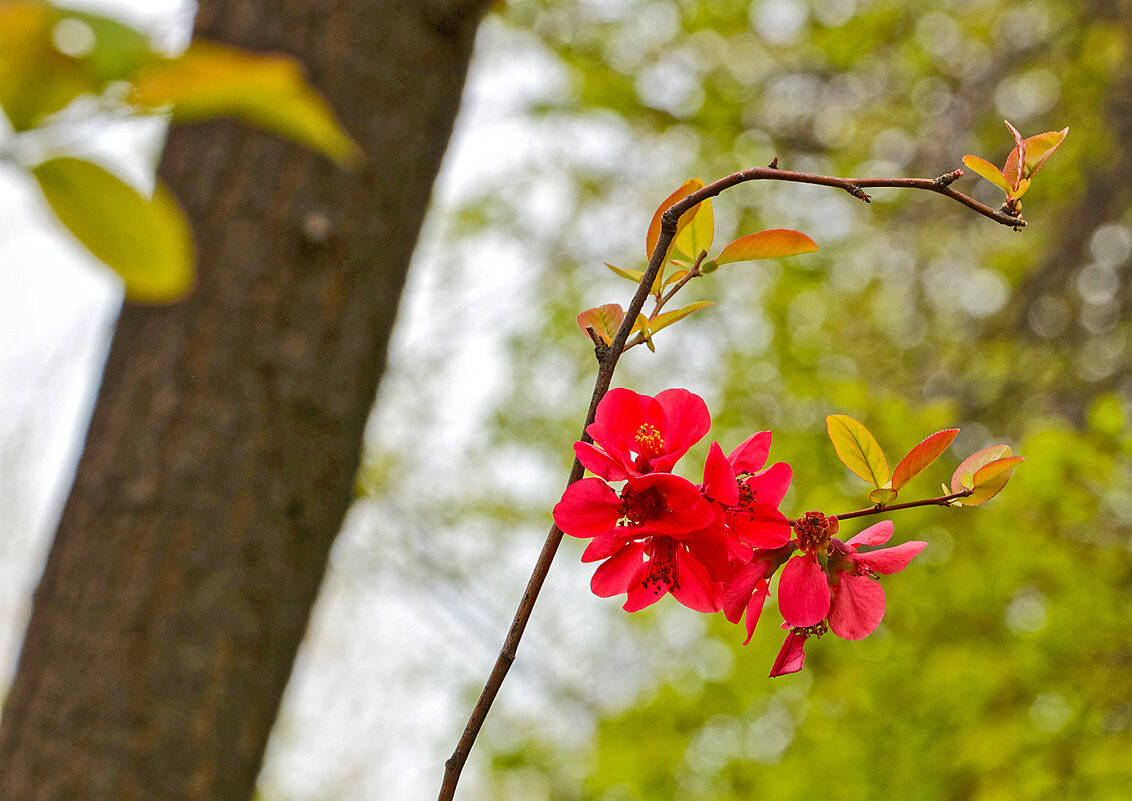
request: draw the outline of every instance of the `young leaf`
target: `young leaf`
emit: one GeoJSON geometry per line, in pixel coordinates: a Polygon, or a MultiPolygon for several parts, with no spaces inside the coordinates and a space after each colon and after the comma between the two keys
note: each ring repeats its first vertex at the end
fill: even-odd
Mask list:
{"type": "Polygon", "coordinates": [[[682,279],[688,274],[688,270],[684,269],[680,269],[675,271],[665,278],[663,284],[663,288],[667,288],[668,286],[677,282],[682,279]]]}
{"type": "Polygon", "coordinates": [[[875,438],[863,424],[848,415],[831,415],[827,418],[827,431],[839,458],[852,472],[863,479],[872,483],[879,489],[889,482],[890,475],[887,461],[875,438]]]}
{"type": "Polygon", "coordinates": [[[962,505],[969,506],[979,505],[994,497],[1005,487],[1011,477],[1013,468],[1023,461],[1022,457],[1011,456],[994,460],[984,465],[973,474],[973,490],[972,494],[958,500],[962,505]]]}
{"type": "Polygon", "coordinates": [[[964,165],[969,169],[998,187],[1010,197],[1014,189],[1004,174],[992,163],[974,155],[965,155],[962,160],[964,165]]]}
{"type": "Polygon", "coordinates": [[[605,266],[617,275],[638,284],[644,276],[644,272],[639,270],[626,270],[615,266],[609,263],[605,263],[605,266]]]}
{"type": "Polygon", "coordinates": [[[956,428],[943,430],[935,433],[926,438],[911,450],[900,462],[892,472],[892,488],[897,491],[937,459],[950,445],[960,430],[956,428]]]}
{"type": "Polygon", "coordinates": [[[650,350],[655,353],[655,346],[652,340],[652,331],[648,318],[643,314],[639,314],[637,321],[634,326],[634,330],[640,330],[644,342],[650,350]]]}
{"type": "Polygon", "coordinates": [[[883,505],[889,504],[896,499],[898,495],[897,491],[889,486],[873,489],[869,494],[869,498],[874,504],[883,505]]]}
{"type": "MultiPolygon", "coordinates": [[[[701,179],[689,179],[659,205],[654,214],[649,226],[646,238],[646,259],[651,260],[654,251],[660,235],[661,218],[664,212],[673,205],[704,186],[701,179]]],[[[681,216],[678,225],[677,235],[674,240],[679,236],[681,225],[686,226],[692,219],[691,214],[696,211],[696,207],[681,216]]]]}
{"type": "Polygon", "coordinates": [[[613,303],[585,310],[577,316],[577,320],[580,328],[585,334],[587,327],[593,328],[594,332],[608,345],[619,328],[625,316],[624,311],[619,304],[613,303]]]}
{"type": "Polygon", "coordinates": [[[815,251],[819,249],[811,238],[797,231],[789,229],[769,229],[758,233],[742,237],[728,244],[714,260],[717,265],[746,261],[773,258],[781,258],[815,251]]]}
{"type": "Polygon", "coordinates": [[[56,158],[40,163],[32,172],[56,216],[89,251],[121,275],[128,300],[143,303],[160,303],[175,300],[187,293],[194,280],[194,255],[188,222],[176,201],[161,183],[157,184],[152,198],[146,198],[116,177],[91,162],[73,158],[56,158]]]}
{"type": "Polygon", "coordinates": [[[974,477],[976,472],[982,467],[996,460],[1012,456],[1011,449],[1008,445],[994,445],[980,450],[968,457],[956,468],[951,481],[951,492],[957,493],[967,489],[971,489],[975,486],[974,477]]]}
{"type": "Polygon", "coordinates": [[[1067,135],[1069,128],[1067,127],[1057,132],[1047,132],[1030,137],[1025,140],[1024,174],[1029,178],[1034,175],[1060,145],[1067,135]]]}
{"type": "Polygon", "coordinates": [[[662,313],[648,322],[652,333],[654,333],[675,323],[700,309],[715,305],[707,301],[699,301],[679,309],[662,313]]]}
{"type": "Polygon", "coordinates": [[[171,107],[174,121],[187,121],[220,116],[235,117],[319,151],[343,165],[353,165],[361,159],[361,151],[342,129],[326,102],[306,81],[299,63],[288,57],[276,54],[257,54],[213,43],[197,40],[178,58],[161,60],[139,71],[129,100],[137,105],[157,109],[171,107]]]}
{"type": "Polygon", "coordinates": [[[675,248],[694,261],[701,253],[710,250],[714,239],[714,218],[711,201],[707,199],[696,206],[692,211],[694,215],[686,226],[675,239],[675,248]]]}

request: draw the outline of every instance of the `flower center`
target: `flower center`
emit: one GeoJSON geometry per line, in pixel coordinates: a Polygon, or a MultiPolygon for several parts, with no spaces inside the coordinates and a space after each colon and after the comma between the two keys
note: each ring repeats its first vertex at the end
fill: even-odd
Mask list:
{"type": "Polygon", "coordinates": [[[646,459],[656,458],[662,454],[664,445],[660,430],[649,423],[643,423],[638,429],[635,435],[635,439],[640,455],[646,459]]]}
{"type": "Polygon", "coordinates": [[[825,553],[829,548],[832,536],[838,532],[838,522],[836,517],[827,517],[820,512],[812,511],[806,513],[795,522],[794,529],[798,545],[801,550],[810,553],[825,553]]]}
{"type": "Polygon", "coordinates": [[[676,561],[676,543],[671,537],[657,537],[652,539],[648,547],[649,553],[649,563],[645,578],[642,582],[643,586],[651,588],[655,595],[663,595],[665,591],[673,590],[678,588],[676,561]]]}
{"type": "Polygon", "coordinates": [[[635,491],[630,486],[625,486],[621,492],[621,502],[618,509],[619,521],[624,525],[636,527],[642,526],[648,521],[658,516],[666,510],[666,505],[663,497],[659,491],[654,488],[649,488],[639,492],[635,491]]]}

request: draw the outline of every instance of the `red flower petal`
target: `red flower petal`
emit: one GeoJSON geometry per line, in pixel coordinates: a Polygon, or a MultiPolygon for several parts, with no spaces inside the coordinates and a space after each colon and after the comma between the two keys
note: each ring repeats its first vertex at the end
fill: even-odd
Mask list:
{"type": "Polygon", "coordinates": [[[585,478],[567,487],[560,501],[553,509],[553,516],[556,524],[564,533],[577,537],[585,538],[607,533],[616,527],[620,500],[612,488],[599,478],[585,478]]]}
{"type": "Polygon", "coordinates": [[[891,521],[883,521],[867,528],[849,540],[846,545],[852,546],[873,545],[881,545],[888,541],[891,537],[895,528],[891,521]]]}
{"type": "Polygon", "coordinates": [[[877,573],[886,574],[896,573],[906,568],[910,561],[926,547],[927,543],[920,541],[910,541],[900,545],[856,555],[854,561],[877,573]]]}
{"type": "Polygon", "coordinates": [[[705,436],[710,427],[710,416],[706,404],[701,397],[684,389],[675,388],[662,391],[655,398],[663,410],[663,421],[661,429],[664,438],[666,455],[657,459],[653,466],[653,470],[670,470],[677,460],[685,454],[687,450],[705,436]]]}
{"type": "Polygon", "coordinates": [[[581,557],[583,564],[603,560],[611,556],[631,541],[630,537],[624,536],[622,528],[618,527],[607,533],[595,536],[587,546],[581,557]]]}
{"type": "Polygon", "coordinates": [[[668,589],[680,603],[696,611],[710,613],[719,611],[722,603],[722,592],[720,583],[712,581],[705,566],[697,559],[682,548],[677,548],[676,554],[677,576],[676,586],[668,589]]]}
{"type": "Polygon", "coordinates": [[[705,463],[704,472],[703,493],[710,498],[726,506],[732,506],[738,503],[739,494],[732,466],[718,444],[713,442],[710,447],[705,463]]]}
{"type": "Polygon", "coordinates": [[[840,582],[833,595],[833,600],[829,612],[829,623],[832,630],[837,636],[850,640],[864,639],[878,627],[884,615],[886,603],[885,596],[879,582],[864,576],[842,574],[840,582]]]}
{"type": "Polygon", "coordinates": [[[769,504],[776,507],[780,505],[788,489],[792,479],[792,469],[787,463],[779,462],[748,479],[745,483],[755,490],[757,502],[769,504]]]}
{"type": "Polygon", "coordinates": [[[779,608],[784,619],[791,627],[807,627],[817,624],[825,618],[830,609],[830,591],[825,573],[812,555],[791,557],[783,569],[778,592],[779,608]]]}
{"type": "Polygon", "coordinates": [[[766,599],[769,593],[769,586],[767,581],[763,580],[758,583],[747,604],[746,609],[746,624],[747,636],[743,643],[745,645],[750,642],[759,619],[766,599]]]}
{"type": "Polygon", "coordinates": [[[591,580],[591,590],[600,597],[610,597],[628,592],[632,586],[641,584],[647,567],[643,557],[645,547],[643,543],[630,542],[609,559],[598,567],[591,580]]]}
{"type": "Polygon", "coordinates": [[[753,473],[763,468],[768,457],[771,444],[772,434],[768,430],[754,434],[738,446],[728,455],[728,459],[732,465],[736,473],[753,473]]]}
{"type": "Polygon", "coordinates": [[[722,608],[726,617],[729,622],[736,623],[740,620],[747,605],[759,582],[764,579],[769,567],[768,563],[762,560],[756,560],[737,567],[724,587],[722,608]]]}
{"type": "Polygon", "coordinates": [[[618,481],[625,480],[629,474],[623,462],[610,456],[605,452],[588,443],[575,442],[574,449],[576,456],[586,469],[607,481],[618,481]]]}
{"type": "Polygon", "coordinates": [[[788,634],[784,643],[773,665],[770,677],[774,677],[797,672],[803,667],[805,660],[804,648],[806,637],[791,630],[788,634]]]}
{"type": "Polygon", "coordinates": [[[728,515],[728,521],[735,535],[745,542],[755,547],[771,549],[782,546],[790,539],[791,529],[784,515],[773,505],[757,503],[752,505],[746,514],[734,513],[728,515]]]}

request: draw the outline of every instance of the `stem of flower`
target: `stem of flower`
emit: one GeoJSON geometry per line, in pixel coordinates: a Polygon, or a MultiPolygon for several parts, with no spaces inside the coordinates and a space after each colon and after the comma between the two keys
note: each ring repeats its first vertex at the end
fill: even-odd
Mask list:
{"type": "MultiPolygon", "coordinates": [[[[593,442],[584,429],[594,421],[597,406],[608,390],[618,361],[624,351],[632,328],[644,305],[675,235],[679,218],[699,203],[739,184],[755,180],[776,180],[829,186],[843,189],[866,202],[871,202],[863,187],[886,187],[928,190],[944,195],[1001,224],[1017,229],[1027,225],[1020,217],[994,210],[951,188],[949,184],[958,177],[953,173],[934,179],[911,178],[849,179],[778,170],[776,158],[771,167],[749,169],[732,174],[692,193],[670,207],[662,214],[659,237],[647,267],[618,330],[600,362],[590,405],[580,441],[593,442]]],[[[444,779],[437,801],[451,801],[467,758],[506,675],[515,659],[518,645],[563,536],[557,526],[551,526],[502,648],[453,754],[445,763],[444,779]]],[[[951,500],[971,493],[967,491],[951,496],[848,513],[842,519],[923,505],[945,505],[951,500]]],[[[693,277],[691,269],[672,290],[658,300],[658,309],[693,277]]],[[[567,486],[581,479],[585,468],[575,459],[567,486]]]]}

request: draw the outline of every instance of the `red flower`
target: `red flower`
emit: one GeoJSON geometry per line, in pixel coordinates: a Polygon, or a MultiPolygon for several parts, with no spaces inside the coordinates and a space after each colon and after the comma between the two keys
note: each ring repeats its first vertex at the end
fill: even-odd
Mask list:
{"type": "Polygon", "coordinates": [[[625,389],[611,389],[598,404],[594,423],[585,429],[595,444],[579,442],[574,447],[577,457],[587,469],[610,482],[654,472],[669,472],[678,460],[707,433],[710,426],[710,416],[703,399],[683,388],[663,390],[655,398],[625,389]]]}
{"type": "MultiPolygon", "coordinates": [[[[769,677],[774,677],[799,672],[803,666],[805,661],[805,653],[804,648],[806,640],[811,636],[821,637],[827,629],[826,625],[822,623],[814,626],[802,628],[791,628],[773,665],[769,677]]],[[[783,627],[788,628],[788,624],[783,623],[783,627]]]]}
{"type": "Polygon", "coordinates": [[[670,592],[682,603],[698,611],[719,611],[722,595],[721,585],[729,568],[727,547],[723,535],[712,527],[717,514],[695,485],[680,477],[667,473],[653,473],[630,477],[619,493],[599,478],[585,478],[569,486],[554,510],[554,520],[563,533],[582,538],[594,538],[581,558],[586,562],[606,560],[596,571],[590,586],[602,598],[627,592],[626,611],[637,611],[670,592]]]}
{"type": "Polygon", "coordinates": [[[829,610],[828,620],[830,627],[836,635],[845,639],[856,640],[865,638],[878,627],[885,613],[886,599],[878,580],[880,574],[891,574],[903,570],[927,545],[921,541],[910,541],[897,546],[859,553],[860,546],[881,545],[889,540],[893,532],[893,523],[885,520],[866,529],[845,543],[837,539],[832,540],[828,565],[833,578],[832,603],[829,610]]]}
{"type": "Polygon", "coordinates": [[[750,641],[769,592],[769,578],[786,561],[793,549],[794,545],[785,545],[775,549],[761,549],[755,550],[750,561],[733,563],[733,573],[723,588],[723,610],[726,617],[731,623],[737,623],[746,615],[747,636],[744,645],[750,641]]]}
{"type": "Polygon", "coordinates": [[[771,438],[770,432],[761,432],[749,438],[725,458],[718,443],[711,444],[705,464],[702,493],[716,504],[721,513],[720,521],[739,542],[732,555],[741,561],[749,560],[751,548],[777,548],[790,540],[790,525],[778,508],[790,484],[792,473],[790,466],[781,462],[760,471],[766,460],[771,438]]]}
{"type": "Polygon", "coordinates": [[[816,625],[826,618],[830,608],[831,594],[824,565],[832,536],[837,530],[837,519],[817,512],[808,512],[795,523],[796,544],[801,553],[791,558],[783,569],[779,587],[779,609],[786,623],[793,627],[802,628],[816,625]]]}

